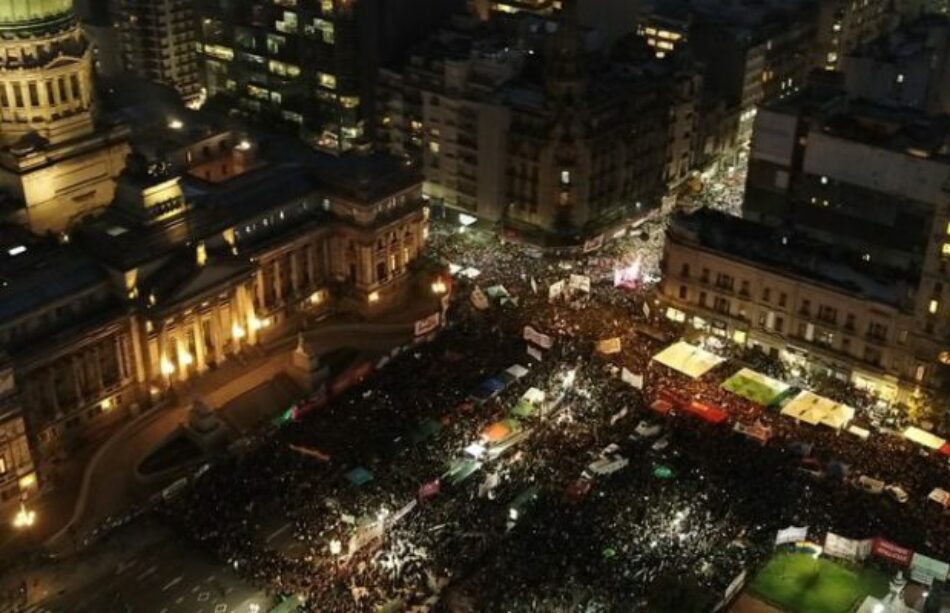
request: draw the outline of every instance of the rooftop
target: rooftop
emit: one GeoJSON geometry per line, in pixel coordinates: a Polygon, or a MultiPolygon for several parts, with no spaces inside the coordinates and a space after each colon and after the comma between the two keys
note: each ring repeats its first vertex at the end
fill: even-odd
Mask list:
{"type": "Polygon", "coordinates": [[[906,307],[911,290],[910,280],[903,278],[900,273],[862,260],[857,254],[843,249],[836,245],[818,242],[793,233],[722,213],[711,209],[702,208],[691,214],[680,213],[673,217],[669,235],[678,243],[688,242],[731,258],[745,261],[757,266],[768,268],[786,276],[799,277],[805,282],[822,284],[847,293],[899,309],[906,307]]]}

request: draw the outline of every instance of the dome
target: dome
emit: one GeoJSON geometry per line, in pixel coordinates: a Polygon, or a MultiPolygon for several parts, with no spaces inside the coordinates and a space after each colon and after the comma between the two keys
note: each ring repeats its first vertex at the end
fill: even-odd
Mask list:
{"type": "Polygon", "coordinates": [[[70,14],[73,8],[73,0],[0,0],[0,28],[7,26],[30,25],[43,21],[47,19],[70,14]]]}

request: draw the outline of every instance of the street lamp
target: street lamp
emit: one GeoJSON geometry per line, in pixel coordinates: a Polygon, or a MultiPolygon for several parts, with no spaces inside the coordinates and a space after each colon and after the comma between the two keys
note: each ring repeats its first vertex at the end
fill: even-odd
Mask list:
{"type": "Polygon", "coordinates": [[[332,539],[329,544],[329,548],[331,555],[337,556],[341,554],[342,550],[342,542],[338,539],[332,539]]]}
{"type": "Polygon", "coordinates": [[[14,527],[21,530],[29,528],[34,525],[36,518],[36,512],[26,508],[25,503],[21,502],[19,510],[15,516],[13,522],[14,527]]]}
{"type": "Polygon", "coordinates": [[[441,277],[437,277],[431,285],[432,292],[438,295],[444,294],[447,290],[446,284],[441,277]]]}

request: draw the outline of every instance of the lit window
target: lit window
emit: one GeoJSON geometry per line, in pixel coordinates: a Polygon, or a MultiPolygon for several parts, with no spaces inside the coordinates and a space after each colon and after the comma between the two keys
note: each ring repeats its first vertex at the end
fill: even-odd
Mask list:
{"type": "Polygon", "coordinates": [[[898,74],[896,78],[896,82],[899,84],[903,83],[904,81],[904,75],[902,74],[898,74]]]}
{"type": "Polygon", "coordinates": [[[327,73],[319,72],[318,74],[319,82],[320,86],[329,89],[336,89],[337,81],[335,76],[327,73]]]}
{"type": "Polygon", "coordinates": [[[27,248],[23,245],[18,245],[8,249],[8,254],[11,256],[16,256],[21,254],[27,251],[27,248]]]}
{"type": "Polygon", "coordinates": [[[828,180],[827,176],[821,176],[820,181],[822,185],[824,185],[828,184],[828,180]]]}
{"type": "Polygon", "coordinates": [[[571,181],[570,170],[561,170],[560,181],[562,185],[570,185],[571,181]]]}
{"type": "Polygon", "coordinates": [[[944,257],[950,257],[950,243],[943,243],[941,252],[944,257]]]}
{"type": "Polygon", "coordinates": [[[429,144],[429,148],[431,153],[435,154],[439,154],[440,150],[440,145],[439,143],[434,141],[430,141],[429,144]]]}
{"type": "Polygon", "coordinates": [[[939,300],[933,299],[929,301],[928,312],[931,314],[936,314],[939,309],[939,300]]]}

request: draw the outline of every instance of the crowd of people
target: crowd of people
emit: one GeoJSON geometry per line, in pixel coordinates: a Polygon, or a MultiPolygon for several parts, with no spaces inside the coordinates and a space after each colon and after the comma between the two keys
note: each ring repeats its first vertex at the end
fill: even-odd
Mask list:
{"type": "MultiPolygon", "coordinates": [[[[267,437],[256,450],[210,469],[189,492],[160,509],[164,517],[244,575],[276,593],[299,595],[312,611],[358,611],[440,603],[451,610],[631,611],[649,600],[692,597],[671,610],[709,610],[739,571],[753,568],[772,550],[776,531],[789,525],[808,526],[817,539],[828,530],[856,538],[881,536],[942,560],[950,559],[950,524],[943,509],[926,498],[932,488],[950,486],[946,458],[926,453],[901,438],[879,432],[866,440],[823,427],[802,425],[722,389],[721,384],[741,363],[778,377],[789,375],[778,362],[760,354],[736,351],[725,364],[694,380],[654,362],[651,357],[684,334],[681,325],[666,320],[650,299],[650,282],[658,276],[664,221],[659,217],[629,231],[595,253],[562,262],[529,256],[519,247],[479,233],[434,227],[431,249],[458,273],[446,325],[433,340],[407,346],[365,381],[319,410],[267,437]],[[502,419],[530,386],[563,401],[522,421],[531,436],[466,479],[446,478],[487,426],[502,419]],[[728,425],[707,423],[686,415],[658,415],[648,405],[666,390],[723,407],[734,421],[767,423],[774,435],[765,445],[732,432],[728,425]],[[814,479],[800,470],[802,442],[821,463],[836,460],[850,467],[850,475],[865,474],[902,486],[911,496],[907,504],[857,491],[840,478],[814,479]],[[529,373],[486,402],[471,400],[472,389],[513,364],[527,365],[529,373]],[[607,476],[581,476],[608,444],[630,462],[607,476]],[[575,273],[590,276],[592,287],[549,301],[548,286],[575,273]],[[522,332],[527,324],[553,339],[553,346],[529,358],[522,332]],[[469,297],[474,289],[501,285],[514,300],[492,299],[488,308],[478,308],[469,297]],[[635,265],[640,281],[631,287],[614,287],[613,270],[635,265]],[[596,341],[619,337],[623,350],[608,357],[595,351],[596,341]],[[637,434],[642,421],[660,426],[665,446],[637,434]],[[620,379],[621,368],[644,377],[640,389],[620,379]],[[289,538],[275,542],[269,535],[286,521],[289,538]],[[362,539],[375,526],[385,527],[374,538],[362,539]]],[[[874,400],[842,386],[838,399],[860,408],[874,400]]]]}

